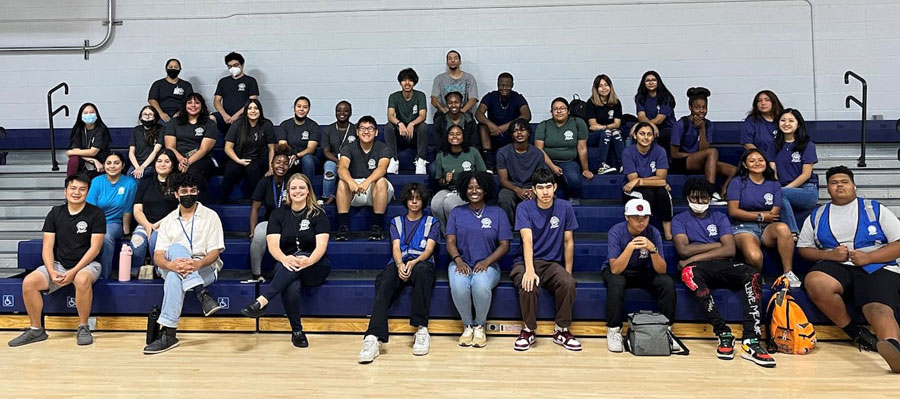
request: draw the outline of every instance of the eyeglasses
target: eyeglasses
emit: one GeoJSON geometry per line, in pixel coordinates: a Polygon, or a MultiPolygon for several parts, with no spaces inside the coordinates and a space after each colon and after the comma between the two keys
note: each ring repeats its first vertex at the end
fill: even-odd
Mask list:
{"type": "Polygon", "coordinates": [[[553,110],[551,111],[556,112],[564,112],[568,111],[568,108],[564,107],[555,107],[551,109],[553,110]]]}
{"type": "Polygon", "coordinates": [[[358,130],[364,132],[374,132],[377,130],[376,127],[358,127],[358,130]]]}

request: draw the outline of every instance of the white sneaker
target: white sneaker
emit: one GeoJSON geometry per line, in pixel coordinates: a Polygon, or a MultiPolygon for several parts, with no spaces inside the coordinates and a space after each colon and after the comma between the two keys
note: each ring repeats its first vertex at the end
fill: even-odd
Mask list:
{"type": "Polygon", "coordinates": [[[713,193],[712,197],[710,200],[710,205],[716,206],[727,205],[727,203],[722,197],[719,193],[713,193]]]}
{"type": "Polygon", "coordinates": [[[682,351],[682,347],[675,341],[671,326],[668,326],[669,336],[670,346],[672,353],[678,353],[682,351]]]}
{"type": "Polygon", "coordinates": [[[621,333],[621,327],[612,327],[608,328],[607,335],[607,344],[609,352],[614,352],[619,353],[624,351],[624,344],[623,346],[624,339],[621,333]]]}
{"type": "Polygon", "coordinates": [[[373,362],[374,359],[380,355],[381,344],[378,340],[374,335],[368,335],[364,337],[362,348],[358,356],[358,362],[361,364],[367,364],[373,362]]]}
{"type": "Polygon", "coordinates": [[[784,273],[784,276],[787,280],[789,284],[789,288],[797,288],[801,287],[802,283],[798,276],[791,271],[787,271],[789,272],[784,273]]]}
{"type": "Polygon", "coordinates": [[[472,346],[473,337],[474,335],[474,331],[473,327],[469,326],[465,326],[464,330],[461,336],[459,337],[458,342],[459,346],[465,347],[472,346]]]}
{"type": "Polygon", "coordinates": [[[398,174],[399,170],[399,162],[397,159],[391,158],[389,162],[389,165],[387,169],[387,173],[390,174],[398,174]]]}
{"type": "Polygon", "coordinates": [[[414,161],[415,169],[415,174],[418,175],[424,175],[427,173],[426,168],[427,161],[423,159],[419,158],[418,158],[414,161]]]}
{"type": "Polygon", "coordinates": [[[609,166],[609,165],[604,162],[604,164],[603,162],[596,173],[601,175],[604,174],[613,173],[617,171],[617,169],[609,166]]]}
{"type": "Polygon", "coordinates": [[[474,334],[472,340],[472,346],[477,348],[481,348],[485,347],[487,342],[484,326],[476,326],[474,329],[474,334]]]}
{"type": "Polygon", "coordinates": [[[413,354],[417,356],[423,356],[429,353],[430,345],[430,336],[427,327],[421,326],[418,330],[415,335],[415,340],[413,346],[413,354]]]}

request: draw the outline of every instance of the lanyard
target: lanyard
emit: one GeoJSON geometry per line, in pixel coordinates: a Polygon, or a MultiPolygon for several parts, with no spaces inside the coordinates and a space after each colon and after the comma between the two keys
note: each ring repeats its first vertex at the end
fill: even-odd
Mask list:
{"type": "Polygon", "coordinates": [[[299,252],[301,249],[300,236],[301,232],[302,222],[306,219],[305,214],[307,213],[307,209],[305,208],[298,213],[293,211],[293,209],[290,209],[293,216],[297,217],[297,234],[295,238],[295,243],[296,247],[295,249],[295,253],[299,252]]]}
{"type": "Polygon", "coordinates": [[[272,179],[273,201],[276,209],[280,207],[283,199],[284,193],[284,187],[285,183],[283,180],[280,191],[277,188],[276,181],[273,175],[272,179]]]}
{"type": "Polygon", "coordinates": [[[191,252],[193,255],[193,240],[192,240],[194,229],[194,223],[196,216],[196,214],[192,216],[191,223],[191,231],[189,236],[188,233],[184,226],[183,221],[183,219],[179,216],[178,218],[184,235],[188,240],[191,252]]]}

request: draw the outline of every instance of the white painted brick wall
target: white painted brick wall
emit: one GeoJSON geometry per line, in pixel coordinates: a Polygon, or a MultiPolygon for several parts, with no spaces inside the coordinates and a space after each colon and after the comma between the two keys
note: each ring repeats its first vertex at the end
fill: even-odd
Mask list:
{"type": "MultiPolygon", "coordinates": [[[[46,91],[60,81],[67,81],[72,89],[69,97],[58,94],[54,99],[75,109],[84,101],[96,102],[110,126],[132,126],[152,81],[163,76],[163,62],[172,56],[183,60],[182,76],[211,101],[216,81],[226,73],[222,56],[235,49],[247,58],[247,73],[259,79],[267,115],[277,121],[290,116],[292,99],[301,94],[313,99],[311,116],[323,124],[333,121],[333,105],[342,98],[352,101],[355,115],[371,114],[383,122],[387,96],[397,89],[396,73],[405,66],[414,66],[420,77],[418,89],[430,94],[432,77],[444,70],[444,54],[452,47],[463,53],[463,69],[477,76],[480,95],[494,89],[497,74],[508,70],[516,76],[516,90],[526,95],[538,120],[548,117],[549,101],[556,96],[588,95],[592,78],[599,73],[610,74],[628,112],[634,111],[632,98],[642,72],[657,69],[679,101],[678,115],[686,113],[684,93],[689,86],[702,85],[711,89],[710,118],[737,121],[749,110],[753,94],[766,87],[775,90],[786,104],[801,109],[809,119],[858,119],[859,109],[844,109],[844,96],[859,93],[859,84],[843,85],[843,71],[852,69],[869,79],[869,113],[894,118],[900,116],[895,98],[900,89],[900,74],[896,67],[900,52],[900,2],[882,0],[686,1],[503,1],[499,0],[401,1],[173,0],[117,0],[116,19],[123,21],[109,46],[84,61],[81,54],[0,54],[4,78],[0,80],[0,125],[10,128],[46,127],[46,91]]],[[[45,0],[5,4],[0,23],[0,46],[39,45],[78,45],[86,38],[98,43],[106,29],[97,22],[105,16],[105,0],[45,0]]],[[[59,117],[57,126],[67,126],[72,120],[59,117]]]]}

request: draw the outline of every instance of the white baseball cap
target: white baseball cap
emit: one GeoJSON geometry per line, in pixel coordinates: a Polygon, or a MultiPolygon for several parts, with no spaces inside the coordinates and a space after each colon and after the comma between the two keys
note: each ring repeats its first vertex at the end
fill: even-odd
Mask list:
{"type": "Polygon", "coordinates": [[[625,216],[647,216],[651,215],[651,211],[649,202],[643,199],[639,199],[635,198],[628,201],[625,206],[625,216]]]}

